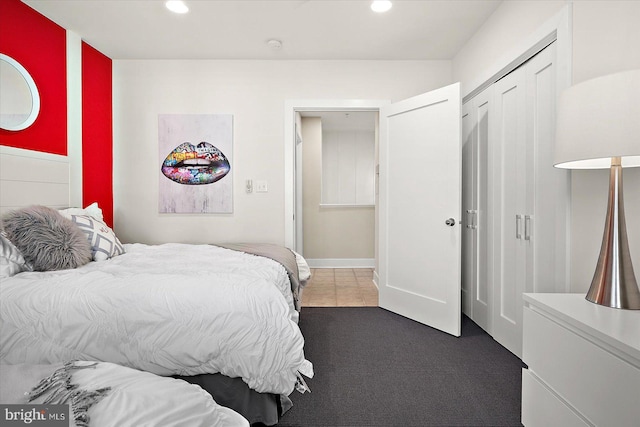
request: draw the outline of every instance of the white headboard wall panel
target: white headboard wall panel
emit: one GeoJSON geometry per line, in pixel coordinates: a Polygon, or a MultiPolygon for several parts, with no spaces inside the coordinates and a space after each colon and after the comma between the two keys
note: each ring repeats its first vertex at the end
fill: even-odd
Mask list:
{"type": "Polygon", "coordinates": [[[0,214],[12,209],[14,209],[35,204],[40,204],[56,208],[68,207],[70,203],[69,159],[64,156],[0,146],[0,214]]]}

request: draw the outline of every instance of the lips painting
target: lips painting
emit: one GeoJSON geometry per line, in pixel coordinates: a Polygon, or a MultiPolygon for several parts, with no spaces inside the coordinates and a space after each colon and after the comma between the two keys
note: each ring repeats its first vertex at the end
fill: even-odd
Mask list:
{"type": "Polygon", "coordinates": [[[168,154],[163,162],[161,170],[164,175],[169,179],[180,184],[189,185],[200,185],[213,183],[225,177],[230,171],[230,164],[227,158],[218,148],[207,142],[201,142],[196,146],[188,142],[181,144],[168,154]]]}

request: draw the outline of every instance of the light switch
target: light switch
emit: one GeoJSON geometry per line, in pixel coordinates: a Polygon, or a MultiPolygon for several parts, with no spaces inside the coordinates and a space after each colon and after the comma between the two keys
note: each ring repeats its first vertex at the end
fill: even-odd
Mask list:
{"type": "Polygon", "coordinates": [[[256,192],[268,192],[268,190],[267,181],[262,180],[258,180],[257,182],[256,180],[256,192]]]}

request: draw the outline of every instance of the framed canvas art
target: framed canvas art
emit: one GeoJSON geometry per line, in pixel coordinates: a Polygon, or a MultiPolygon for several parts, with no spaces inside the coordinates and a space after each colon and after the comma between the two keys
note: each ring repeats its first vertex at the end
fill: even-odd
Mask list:
{"type": "Polygon", "coordinates": [[[158,116],[159,154],[160,162],[159,169],[159,213],[233,213],[232,157],[233,153],[233,116],[229,114],[162,114],[158,116]]]}

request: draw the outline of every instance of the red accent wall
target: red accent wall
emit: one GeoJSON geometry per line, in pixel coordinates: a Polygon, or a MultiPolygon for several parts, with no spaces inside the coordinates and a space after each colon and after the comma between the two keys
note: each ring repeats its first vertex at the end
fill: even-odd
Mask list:
{"type": "Polygon", "coordinates": [[[63,155],[67,155],[67,94],[66,71],[66,30],[18,0],[0,0],[0,52],[12,57],[24,66],[34,79],[41,98],[41,110],[35,122],[29,128],[19,131],[9,131],[0,129],[0,145],[8,146],[63,155]]]}
{"type": "Polygon", "coordinates": [[[112,143],[113,139],[112,112],[112,60],[85,42],[82,42],[82,126],[83,206],[97,202],[102,209],[105,221],[109,226],[113,227],[113,162],[112,143]]]}
{"type": "MultiPolygon", "coordinates": [[[[0,0],[0,52],[13,57],[27,69],[33,78],[39,91],[41,100],[41,110],[35,122],[29,128],[19,131],[0,130],[0,145],[62,155],[67,155],[67,93],[66,30],[19,0],[0,0]]],[[[101,207],[106,223],[113,227],[112,144],[112,60],[84,42],[82,48],[82,131],[83,207],[95,201],[101,207]]]]}

